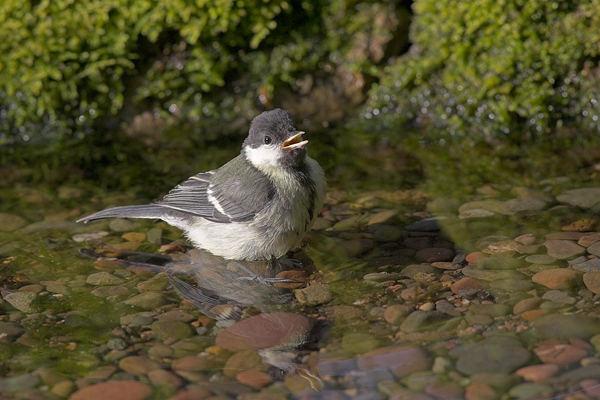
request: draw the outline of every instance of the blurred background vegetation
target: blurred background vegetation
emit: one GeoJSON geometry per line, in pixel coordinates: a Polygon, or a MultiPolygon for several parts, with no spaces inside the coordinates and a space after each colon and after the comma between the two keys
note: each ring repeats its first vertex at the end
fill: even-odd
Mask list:
{"type": "MultiPolygon", "coordinates": [[[[201,155],[213,167],[228,156],[215,151],[234,135],[244,135],[250,120],[260,111],[275,107],[289,108],[303,130],[342,128],[360,132],[367,142],[403,138],[409,128],[435,140],[484,141],[522,144],[562,136],[576,137],[597,135],[600,125],[600,49],[600,0],[559,1],[485,0],[448,1],[416,0],[359,1],[355,0],[195,0],[3,0],[0,11],[0,162],[29,168],[32,179],[48,179],[48,171],[61,170],[56,179],[109,177],[121,185],[201,155]],[[125,162],[147,167],[136,176],[119,172],[125,162]]],[[[343,146],[331,136],[322,140],[332,146],[343,146]]]]}

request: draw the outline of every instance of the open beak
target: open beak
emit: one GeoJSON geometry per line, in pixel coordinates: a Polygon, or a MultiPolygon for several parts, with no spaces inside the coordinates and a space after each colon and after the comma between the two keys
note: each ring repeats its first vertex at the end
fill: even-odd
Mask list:
{"type": "Polygon", "coordinates": [[[294,135],[284,141],[281,148],[290,151],[304,148],[308,142],[307,140],[301,140],[302,135],[306,132],[300,131],[296,131],[294,132],[290,132],[294,135]]]}

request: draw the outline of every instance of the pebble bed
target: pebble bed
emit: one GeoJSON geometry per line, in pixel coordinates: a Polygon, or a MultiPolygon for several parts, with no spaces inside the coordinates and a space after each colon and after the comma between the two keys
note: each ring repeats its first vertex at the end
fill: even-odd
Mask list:
{"type": "MultiPolygon", "coordinates": [[[[281,273],[296,280],[295,284],[275,284],[279,294],[289,293],[289,299],[274,306],[267,301],[274,292],[233,303],[210,304],[210,318],[192,296],[183,301],[166,274],[135,268],[110,257],[112,252],[145,252],[175,255],[181,248],[177,231],[166,225],[115,219],[85,226],[71,222],[83,213],[78,208],[34,222],[14,214],[0,213],[0,245],[3,313],[0,318],[0,399],[170,399],[421,399],[600,399],[600,188],[557,189],[557,182],[545,182],[538,188],[485,186],[469,201],[441,198],[430,199],[417,190],[372,192],[352,197],[342,191],[331,190],[324,209],[306,243],[315,266],[281,273]],[[98,248],[107,243],[102,256],[95,261],[76,254],[79,248],[98,248]]],[[[58,195],[78,200],[79,192],[62,188],[58,195]]],[[[260,294],[259,286],[242,286],[236,291],[260,294]]],[[[42,201],[32,188],[27,201],[42,201]]]]}

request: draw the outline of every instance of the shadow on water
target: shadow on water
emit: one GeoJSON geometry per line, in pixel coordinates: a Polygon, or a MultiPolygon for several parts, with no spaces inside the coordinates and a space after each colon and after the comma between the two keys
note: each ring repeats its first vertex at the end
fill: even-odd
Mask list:
{"type": "Polygon", "coordinates": [[[186,247],[179,231],[163,223],[115,219],[82,226],[72,222],[85,212],[144,201],[134,193],[97,193],[84,181],[58,187],[30,186],[17,178],[2,187],[4,202],[0,216],[0,263],[2,306],[0,324],[0,391],[2,398],[86,398],[113,390],[129,399],[239,398],[244,399],[461,399],[600,398],[600,190],[594,146],[551,149],[533,146],[524,158],[521,149],[390,142],[386,139],[373,144],[347,131],[341,136],[311,139],[311,154],[326,168],[331,185],[323,211],[302,248],[289,255],[296,261],[275,266],[225,260],[186,247]]]}

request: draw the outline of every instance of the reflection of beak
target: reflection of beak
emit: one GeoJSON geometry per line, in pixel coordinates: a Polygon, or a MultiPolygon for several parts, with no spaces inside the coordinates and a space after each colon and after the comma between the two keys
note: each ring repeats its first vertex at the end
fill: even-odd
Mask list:
{"type": "Polygon", "coordinates": [[[301,137],[305,132],[300,131],[296,131],[294,132],[290,132],[294,135],[284,141],[281,148],[290,151],[304,148],[305,146],[308,142],[307,140],[301,141],[301,137]]]}
{"type": "Polygon", "coordinates": [[[306,379],[309,383],[312,389],[319,392],[324,388],[324,384],[322,379],[307,368],[305,367],[298,367],[297,370],[298,375],[306,379]]]}

